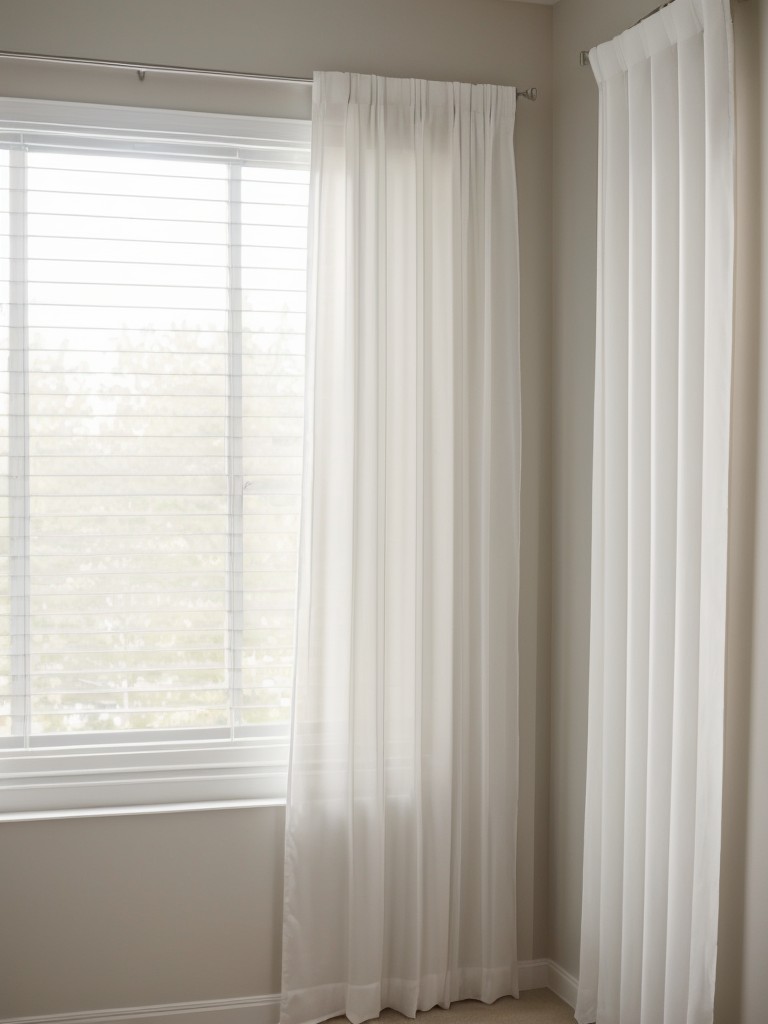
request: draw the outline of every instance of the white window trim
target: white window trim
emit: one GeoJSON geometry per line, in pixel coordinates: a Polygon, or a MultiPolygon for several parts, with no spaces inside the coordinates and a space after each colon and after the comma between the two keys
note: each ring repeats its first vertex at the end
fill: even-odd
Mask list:
{"type": "Polygon", "coordinates": [[[252,117],[237,115],[196,113],[181,111],[0,97],[0,130],[6,133],[23,132],[24,125],[34,125],[37,134],[48,127],[50,138],[60,144],[68,136],[82,136],[87,129],[103,148],[109,149],[111,139],[124,147],[127,141],[136,152],[154,152],[157,148],[152,141],[159,136],[173,136],[175,146],[187,144],[189,156],[204,150],[210,155],[225,157],[240,156],[247,158],[266,143],[280,144],[287,160],[293,150],[300,155],[308,152],[311,122],[295,119],[252,117]],[[265,138],[264,125],[268,126],[270,138],[265,138]],[[216,153],[216,144],[222,145],[221,153],[216,153]]]}
{"type": "Polygon", "coordinates": [[[287,783],[288,739],[275,736],[274,740],[150,743],[120,746],[119,750],[87,745],[72,747],[64,751],[60,747],[8,752],[0,758],[0,821],[4,815],[43,815],[47,812],[151,805],[155,806],[205,802],[284,800],[287,783]]]}
{"type": "Polygon", "coordinates": [[[88,808],[69,808],[32,811],[8,812],[0,815],[0,824],[17,822],[114,817],[165,815],[169,814],[224,810],[228,811],[279,808],[285,808],[287,801],[283,798],[213,801],[189,801],[178,804],[171,803],[143,805],[142,804],[88,808]]]}
{"type": "MultiPolygon", "coordinates": [[[[154,734],[145,741],[115,745],[78,742],[78,737],[52,748],[33,744],[25,749],[0,749],[0,822],[38,818],[162,812],[281,804],[286,796],[289,741],[284,729],[271,735],[267,729],[251,737],[235,738],[225,729],[198,730],[195,739],[174,739],[172,734],[154,734]]],[[[128,146],[135,152],[162,152],[154,138],[173,134],[175,151],[180,143],[189,154],[252,159],[269,128],[269,142],[283,150],[286,163],[306,161],[310,136],[309,121],[201,114],[189,112],[9,98],[0,98],[0,133],[23,143],[24,124],[48,131],[51,142],[61,145],[63,136],[72,136],[72,146],[77,147],[77,136],[90,129],[102,149],[128,146]]],[[[230,367],[241,361],[236,323],[230,323],[230,367]]],[[[238,552],[235,544],[231,569],[233,613],[237,619],[236,581],[238,552]]],[[[239,655],[236,644],[230,645],[235,671],[239,655]]],[[[240,493],[230,505],[230,515],[236,516],[240,493]]],[[[26,658],[26,650],[13,650],[13,656],[26,658]]],[[[237,182],[230,180],[230,190],[237,189],[237,182]]],[[[23,593],[16,596],[17,602],[26,599],[23,593]]]]}

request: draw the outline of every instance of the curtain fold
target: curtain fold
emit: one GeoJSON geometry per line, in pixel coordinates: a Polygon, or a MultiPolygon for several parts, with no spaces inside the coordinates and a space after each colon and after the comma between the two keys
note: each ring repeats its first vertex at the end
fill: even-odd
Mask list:
{"type": "Polygon", "coordinates": [[[576,1017],[583,1024],[712,1024],[716,957],[721,814],[734,214],[734,136],[731,20],[728,0],[679,0],[589,55],[600,92],[598,295],[593,490],[592,607],[588,757],[580,979],[576,1017]]]}
{"type": "Polygon", "coordinates": [[[286,832],[282,1024],[306,1024],[342,1014],[359,1023],[389,1006],[407,1014],[462,998],[489,1000],[517,992],[515,885],[518,748],[517,732],[520,469],[519,271],[514,139],[515,89],[323,73],[315,75],[313,103],[306,439],[293,730],[286,832]]]}

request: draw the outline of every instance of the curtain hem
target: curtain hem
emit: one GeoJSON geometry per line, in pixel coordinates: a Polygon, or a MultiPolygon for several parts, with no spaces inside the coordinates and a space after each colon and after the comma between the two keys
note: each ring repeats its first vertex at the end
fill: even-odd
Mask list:
{"type": "Polygon", "coordinates": [[[417,1011],[425,1011],[437,1006],[446,1009],[454,1002],[469,999],[489,1004],[505,996],[519,997],[518,972],[516,966],[486,969],[466,969],[448,974],[432,974],[417,980],[392,978],[368,985],[351,985],[344,982],[333,983],[282,993],[280,1024],[317,1024],[337,1016],[346,1016],[352,1024],[359,1024],[378,1017],[383,1009],[388,1008],[414,1019],[417,1011]]]}

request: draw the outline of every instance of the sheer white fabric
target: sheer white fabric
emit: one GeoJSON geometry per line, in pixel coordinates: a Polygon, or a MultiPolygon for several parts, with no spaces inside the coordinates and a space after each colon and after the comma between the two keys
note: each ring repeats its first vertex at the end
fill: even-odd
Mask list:
{"type": "Polygon", "coordinates": [[[517,992],[515,886],[516,859],[520,436],[518,241],[513,137],[516,97],[513,89],[328,73],[315,77],[312,144],[307,429],[293,738],[287,815],[282,1024],[303,1024],[345,1013],[354,1023],[375,1017],[387,1005],[407,1014],[467,996],[488,1001],[517,992]]]}
{"type": "Polygon", "coordinates": [[[679,0],[590,55],[600,91],[600,150],[598,308],[593,495],[592,607],[589,726],[581,959],[577,1014],[579,1024],[711,1024],[716,960],[721,815],[728,474],[732,330],[733,192],[734,141],[731,26],[728,0],[679,0]]]}

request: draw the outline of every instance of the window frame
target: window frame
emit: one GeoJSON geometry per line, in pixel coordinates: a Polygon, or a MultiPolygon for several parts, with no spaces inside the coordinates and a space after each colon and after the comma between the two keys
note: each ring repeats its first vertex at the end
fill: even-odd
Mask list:
{"type": "MultiPolygon", "coordinates": [[[[108,744],[106,734],[92,734],[87,743],[78,735],[62,736],[56,745],[46,744],[44,736],[12,739],[0,746],[0,820],[72,812],[166,806],[225,805],[282,801],[286,793],[290,726],[245,726],[236,733],[226,727],[186,730],[121,733],[122,742],[108,744]]],[[[238,267],[231,264],[239,225],[231,216],[239,192],[239,174],[232,169],[244,165],[309,167],[310,123],[306,120],[215,114],[52,101],[0,98],[0,145],[25,146],[24,129],[35,132],[33,146],[46,149],[46,137],[56,149],[169,155],[161,140],[172,139],[172,154],[225,160],[229,165],[230,294],[240,287],[238,267]],[[264,159],[278,150],[285,158],[264,159]]],[[[234,392],[228,406],[228,437],[238,439],[235,423],[242,400],[242,352],[236,312],[230,309],[228,369],[234,392]]],[[[242,453],[235,444],[228,446],[230,509],[237,507],[238,480],[242,504],[242,453]]],[[[237,602],[237,566],[232,564],[230,543],[228,634],[237,602]]],[[[27,630],[11,638],[11,658],[29,658],[27,630]]],[[[28,475],[9,470],[10,477],[26,475],[27,492],[13,495],[23,517],[29,514],[28,475]]],[[[15,281],[17,309],[25,311],[25,282],[15,281]]],[[[234,654],[233,671],[237,672],[237,644],[227,650],[228,660],[234,654]]],[[[11,603],[28,600],[26,593],[12,593],[11,603]]],[[[26,354],[15,355],[23,373],[26,354]]],[[[18,400],[27,402],[26,386],[18,400]]],[[[28,701],[27,693],[10,699],[28,701]]],[[[242,595],[242,565],[239,576],[242,595]]]]}

